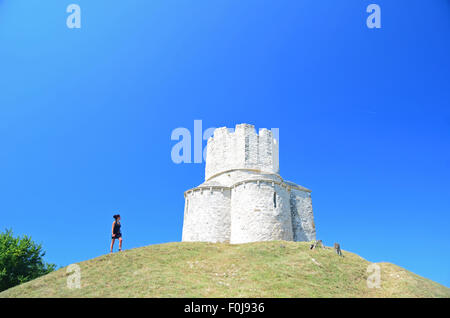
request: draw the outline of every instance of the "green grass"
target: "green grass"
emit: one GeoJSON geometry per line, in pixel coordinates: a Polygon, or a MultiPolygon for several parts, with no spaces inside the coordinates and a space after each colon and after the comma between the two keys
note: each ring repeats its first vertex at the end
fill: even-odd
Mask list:
{"type": "Polygon", "coordinates": [[[343,250],[344,257],[337,256],[332,248],[309,250],[309,243],[303,242],[261,242],[237,245],[204,243],[170,243],[137,248],[113,254],[104,255],[78,264],[81,269],[81,289],[68,289],[66,267],[50,274],[0,293],[0,297],[450,297],[450,289],[389,263],[379,263],[381,270],[381,288],[368,289],[366,282],[369,262],[355,254],[343,250]]]}

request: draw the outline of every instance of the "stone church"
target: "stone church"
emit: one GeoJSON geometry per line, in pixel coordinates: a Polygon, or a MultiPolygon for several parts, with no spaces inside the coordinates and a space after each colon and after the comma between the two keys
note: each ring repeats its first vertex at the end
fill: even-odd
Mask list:
{"type": "Polygon", "coordinates": [[[205,180],[202,184],[184,193],[185,203],[182,241],[224,242],[239,243],[276,240],[297,241],[313,241],[316,237],[310,189],[285,180],[279,175],[279,152],[278,141],[273,138],[272,131],[265,129],[260,129],[258,134],[252,124],[238,124],[232,133],[225,127],[216,129],[213,136],[208,140],[206,157],[205,180]]]}

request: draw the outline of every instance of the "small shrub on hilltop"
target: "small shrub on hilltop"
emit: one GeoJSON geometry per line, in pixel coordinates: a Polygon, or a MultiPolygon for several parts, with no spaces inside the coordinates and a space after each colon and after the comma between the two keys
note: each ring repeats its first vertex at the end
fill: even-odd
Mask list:
{"type": "Polygon", "coordinates": [[[0,233],[0,292],[7,289],[49,273],[56,269],[56,265],[45,263],[43,259],[45,255],[45,251],[42,250],[42,245],[33,242],[29,236],[15,237],[10,229],[0,233]]]}

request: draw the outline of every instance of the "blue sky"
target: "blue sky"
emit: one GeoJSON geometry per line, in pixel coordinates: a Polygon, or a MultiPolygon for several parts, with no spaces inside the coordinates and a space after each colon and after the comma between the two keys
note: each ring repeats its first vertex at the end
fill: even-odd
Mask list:
{"type": "Polygon", "coordinates": [[[257,128],[280,128],[280,170],[282,176],[311,189],[318,237],[328,245],[339,242],[344,250],[352,251],[373,262],[391,262],[450,287],[450,58],[450,2],[446,0],[421,1],[249,0],[134,0],[122,1],[0,0],[0,228],[12,228],[16,234],[28,234],[45,247],[48,261],[63,266],[108,253],[112,215],[119,211],[123,219],[124,248],[129,248],[181,240],[184,203],[183,192],[203,182],[204,164],[174,164],[169,153],[176,142],[169,139],[174,128],[184,127],[193,131],[194,119],[202,120],[204,129],[252,122],[257,128]],[[371,3],[379,4],[382,11],[382,29],[368,29],[366,7],[371,3]],[[81,6],[82,29],[68,29],[66,8],[71,2],[81,6]]]}

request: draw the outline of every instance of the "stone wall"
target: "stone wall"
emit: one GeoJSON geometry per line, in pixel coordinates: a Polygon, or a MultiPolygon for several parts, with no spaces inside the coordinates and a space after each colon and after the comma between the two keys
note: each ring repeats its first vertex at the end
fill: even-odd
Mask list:
{"type": "Polygon", "coordinates": [[[291,188],[290,197],[290,207],[292,215],[293,233],[293,237],[294,241],[311,241],[316,239],[316,233],[313,213],[312,206],[311,193],[294,188],[291,188]]]}
{"type": "Polygon", "coordinates": [[[231,191],[231,232],[230,243],[242,243],[258,241],[283,240],[293,241],[293,237],[290,204],[290,198],[287,187],[270,182],[252,181],[250,182],[243,182],[233,187],[231,191]]]}
{"type": "Polygon", "coordinates": [[[182,241],[226,242],[229,242],[230,236],[230,222],[231,198],[230,189],[217,187],[202,188],[186,193],[185,198],[185,208],[182,241]]]}

